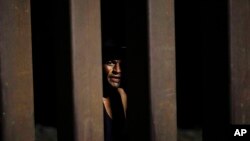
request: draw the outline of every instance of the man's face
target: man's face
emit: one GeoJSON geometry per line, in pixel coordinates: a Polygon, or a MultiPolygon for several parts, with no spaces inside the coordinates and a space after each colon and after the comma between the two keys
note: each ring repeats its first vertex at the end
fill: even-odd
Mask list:
{"type": "Polygon", "coordinates": [[[120,86],[121,80],[121,60],[117,59],[118,60],[111,60],[104,63],[104,71],[106,75],[107,78],[106,78],[108,82],[112,87],[117,88],[120,86]]]}

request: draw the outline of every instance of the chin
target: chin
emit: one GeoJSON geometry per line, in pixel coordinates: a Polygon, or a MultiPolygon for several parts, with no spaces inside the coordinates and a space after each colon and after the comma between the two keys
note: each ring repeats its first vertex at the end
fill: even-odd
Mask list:
{"type": "Polygon", "coordinates": [[[115,88],[119,88],[120,84],[121,83],[111,83],[111,86],[115,88]]]}

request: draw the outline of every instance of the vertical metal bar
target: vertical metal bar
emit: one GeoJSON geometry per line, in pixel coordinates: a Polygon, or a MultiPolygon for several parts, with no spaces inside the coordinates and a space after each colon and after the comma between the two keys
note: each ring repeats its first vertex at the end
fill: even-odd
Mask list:
{"type": "Polygon", "coordinates": [[[231,122],[234,124],[250,124],[250,115],[249,111],[250,107],[250,69],[250,27],[250,0],[230,0],[229,8],[230,14],[230,68],[231,66],[230,73],[231,77],[230,78],[231,84],[230,90],[231,88],[231,122]]]}
{"type": "Polygon", "coordinates": [[[34,123],[33,100],[33,91],[32,62],[31,39],[31,32],[30,9],[30,0],[0,0],[0,68],[0,79],[1,87],[0,85],[1,115],[1,123],[0,127],[2,131],[2,141],[34,141],[34,123]]]}
{"type": "Polygon", "coordinates": [[[149,0],[149,34],[150,68],[150,86],[151,108],[152,117],[151,134],[151,141],[176,141],[177,137],[176,112],[176,90],[175,67],[175,45],[174,22],[174,0],[149,0]]]}
{"type": "Polygon", "coordinates": [[[102,85],[102,77],[101,50],[100,13],[100,0],[71,0],[71,15],[72,47],[73,83],[75,123],[75,137],[76,141],[99,141],[103,140],[103,128],[102,85]]]}

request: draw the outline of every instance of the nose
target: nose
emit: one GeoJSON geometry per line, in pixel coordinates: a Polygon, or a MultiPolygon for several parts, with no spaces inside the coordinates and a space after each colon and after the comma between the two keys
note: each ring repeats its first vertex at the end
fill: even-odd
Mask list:
{"type": "Polygon", "coordinates": [[[116,63],[113,69],[113,72],[116,73],[121,73],[121,68],[120,63],[116,63]]]}

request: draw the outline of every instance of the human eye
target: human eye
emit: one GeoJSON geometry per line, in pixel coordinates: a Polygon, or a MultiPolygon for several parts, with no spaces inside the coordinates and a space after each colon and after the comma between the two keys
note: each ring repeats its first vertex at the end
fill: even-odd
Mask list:
{"type": "Polygon", "coordinates": [[[114,61],[108,61],[104,64],[106,64],[110,66],[114,65],[114,61]]]}

